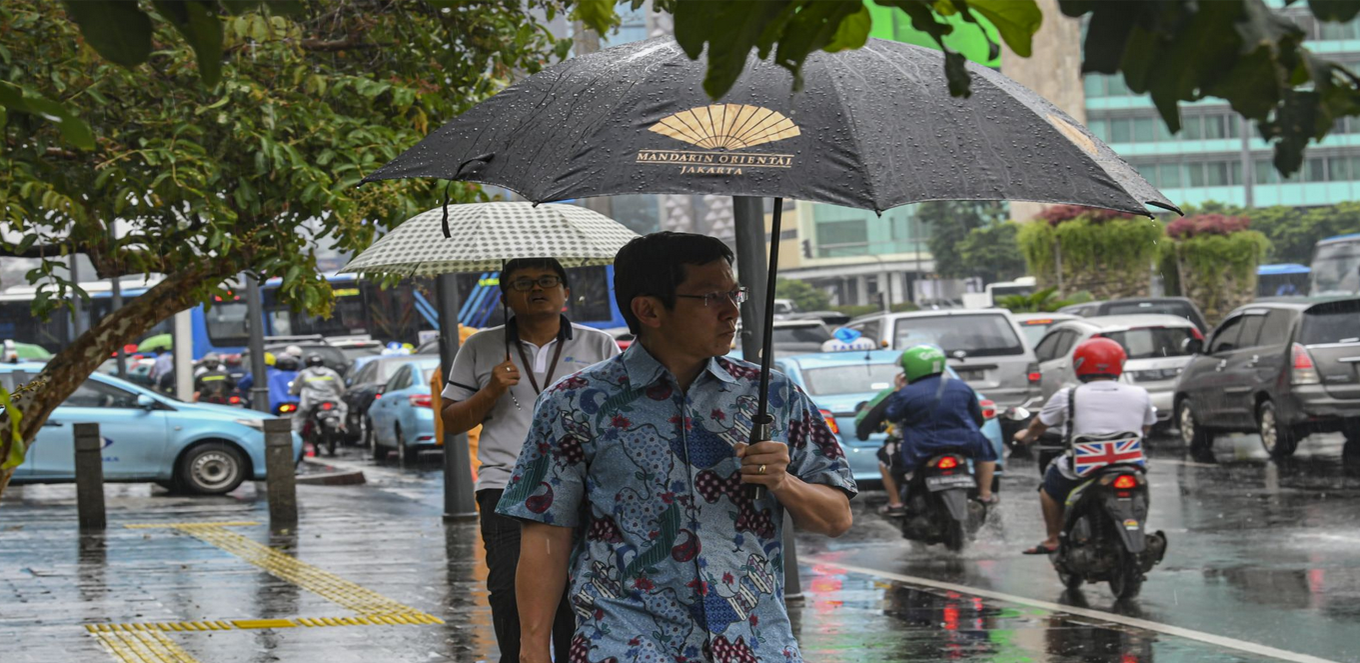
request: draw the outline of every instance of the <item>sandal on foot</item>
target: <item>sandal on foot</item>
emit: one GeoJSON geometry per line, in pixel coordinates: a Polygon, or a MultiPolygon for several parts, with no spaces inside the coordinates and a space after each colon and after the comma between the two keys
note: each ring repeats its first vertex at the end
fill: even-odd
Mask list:
{"type": "Polygon", "coordinates": [[[1022,554],[1027,555],[1047,555],[1056,552],[1056,547],[1048,547],[1041,543],[1023,551],[1022,554]]]}
{"type": "Polygon", "coordinates": [[[886,504],[881,506],[877,510],[878,515],[894,518],[904,517],[905,513],[905,505],[890,505],[886,504]]]}

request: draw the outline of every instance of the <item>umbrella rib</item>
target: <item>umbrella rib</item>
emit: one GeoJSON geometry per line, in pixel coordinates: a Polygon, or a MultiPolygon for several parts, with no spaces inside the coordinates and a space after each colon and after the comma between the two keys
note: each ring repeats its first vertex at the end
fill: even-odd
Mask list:
{"type": "Polygon", "coordinates": [[[828,70],[828,77],[835,92],[837,102],[841,107],[848,121],[851,125],[850,138],[854,145],[854,154],[859,155],[860,164],[868,190],[868,197],[873,203],[875,212],[881,215],[883,203],[879,201],[876,191],[877,187],[872,175],[868,170],[863,168],[863,157],[862,144],[859,137],[857,117],[846,102],[838,81],[834,73],[828,70]]]}

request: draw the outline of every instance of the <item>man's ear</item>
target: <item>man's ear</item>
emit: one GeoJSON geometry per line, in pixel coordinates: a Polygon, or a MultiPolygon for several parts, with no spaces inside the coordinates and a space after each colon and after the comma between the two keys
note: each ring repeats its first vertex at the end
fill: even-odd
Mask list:
{"type": "Polygon", "coordinates": [[[658,328],[662,325],[662,315],[664,308],[659,298],[652,296],[637,296],[630,302],[630,309],[641,325],[645,327],[658,328]]]}

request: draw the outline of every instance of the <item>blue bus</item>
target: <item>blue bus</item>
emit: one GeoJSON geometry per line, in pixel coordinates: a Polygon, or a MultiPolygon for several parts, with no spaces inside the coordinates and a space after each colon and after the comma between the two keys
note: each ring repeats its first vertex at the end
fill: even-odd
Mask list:
{"type": "Polygon", "coordinates": [[[1328,238],[1318,241],[1315,247],[1311,267],[1312,273],[1310,294],[1316,296],[1329,295],[1360,294],[1360,232],[1328,238]]]}
{"type": "MultiPolygon", "coordinates": [[[[438,329],[433,279],[410,279],[385,289],[376,281],[349,274],[327,275],[335,297],[331,317],[323,318],[294,311],[275,297],[281,279],[270,279],[261,286],[265,336],[320,335],[326,337],[365,337],[384,342],[419,343],[420,332],[438,329]]],[[[0,292],[0,338],[38,344],[55,353],[74,339],[70,313],[63,307],[44,320],[35,318],[30,311],[35,289],[29,285],[0,292]]],[[[247,308],[244,296],[235,295],[191,309],[193,353],[195,360],[210,352],[225,354],[242,352],[247,344],[247,308]]],[[[626,326],[612,295],[613,266],[570,268],[567,273],[571,291],[566,313],[574,322],[603,329],[626,326]]],[[[504,324],[497,272],[458,275],[461,306],[458,318],[463,325],[479,328],[504,324]]],[[[112,294],[108,282],[81,283],[91,299],[84,310],[91,324],[112,312],[112,294]]],[[[156,280],[124,288],[122,295],[127,302],[155,285],[156,280]]],[[[170,332],[174,321],[168,316],[144,336],[170,332]]]]}
{"type": "Polygon", "coordinates": [[[1308,292],[1309,286],[1310,268],[1304,265],[1292,264],[1275,264],[1259,265],[1257,271],[1258,280],[1256,293],[1257,297],[1281,297],[1303,295],[1308,292]]]}

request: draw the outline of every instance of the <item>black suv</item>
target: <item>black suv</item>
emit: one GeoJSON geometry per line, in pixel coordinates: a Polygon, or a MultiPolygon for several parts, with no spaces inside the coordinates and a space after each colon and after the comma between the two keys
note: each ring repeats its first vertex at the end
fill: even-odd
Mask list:
{"type": "Polygon", "coordinates": [[[1057,312],[1084,317],[1145,314],[1161,314],[1178,316],[1189,320],[1203,333],[1207,333],[1209,329],[1200,310],[1190,299],[1183,297],[1141,297],[1137,298],[1127,298],[1105,301],[1097,301],[1071,305],[1060,308],[1057,312]]]}
{"type": "Polygon", "coordinates": [[[1175,417],[1183,438],[1195,455],[1208,455],[1215,432],[1259,432],[1266,451],[1276,458],[1292,455],[1302,437],[1315,432],[1342,432],[1346,437],[1345,455],[1349,458],[1360,455],[1360,310],[1360,298],[1317,303],[1274,302],[1253,304],[1236,309],[1214,330],[1207,343],[1191,338],[1185,344],[1195,355],[1183,371],[1175,388],[1175,417]]]}

